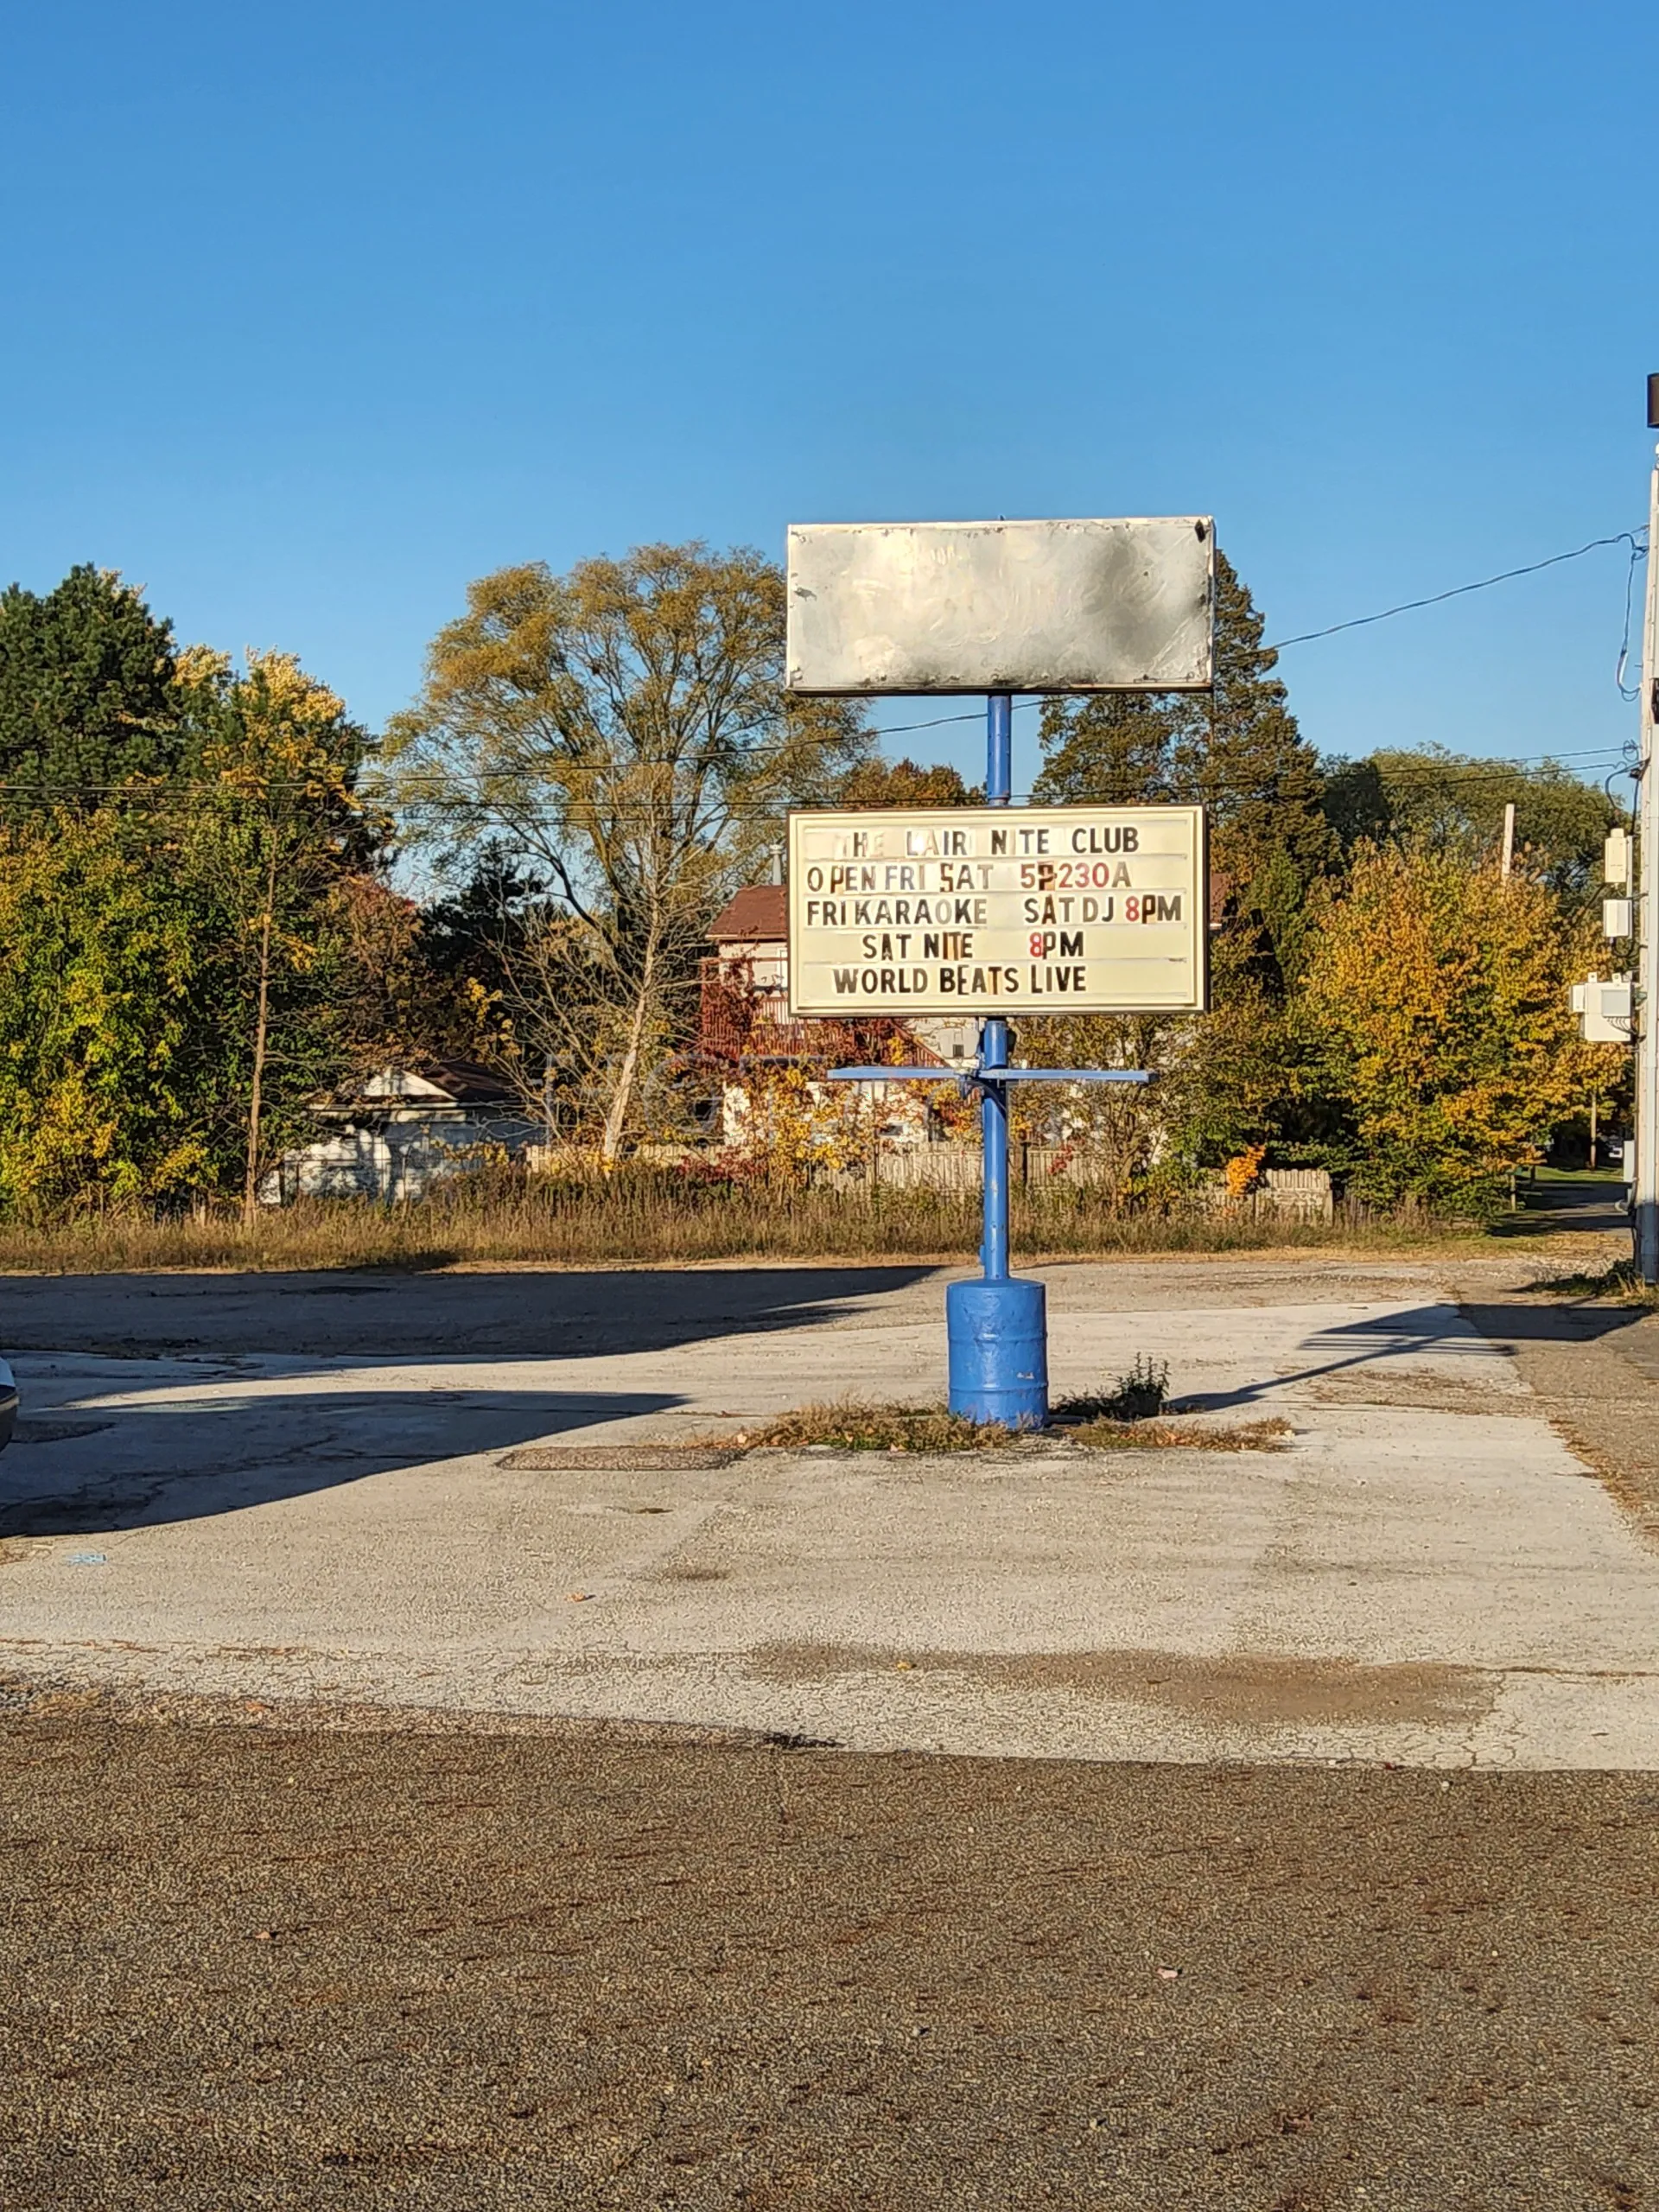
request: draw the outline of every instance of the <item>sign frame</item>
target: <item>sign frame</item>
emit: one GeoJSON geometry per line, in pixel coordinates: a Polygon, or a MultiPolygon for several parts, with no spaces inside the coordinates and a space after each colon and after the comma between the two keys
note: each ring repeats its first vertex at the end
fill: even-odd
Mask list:
{"type": "Polygon", "coordinates": [[[788,819],[788,991],[791,1018],[838,1020],[1024,1020],[1081,1014],[1185,1019],[1210,1010],[1208,815],[1204,806],[973,807],[791,810],[788,819]],[[1181,988],[1127,992],[1107,985],[1141,962],[1181,988]],[[855,992],[822,990],[808,981],[826,967],[840,976],[859,971],[855,992]],[[1185,836],[1153,850],[1141,842],[1148,826],[1164,831],[1178,822],[1185,836]],[[859,949],[838,955],[825,949],[831,931],[859,939],[859,949]],[[1142,899],[1159,902],[1142,920],[1142,899]],[[1113,973],[1091,979],[1090,965],[1113,973]]]}

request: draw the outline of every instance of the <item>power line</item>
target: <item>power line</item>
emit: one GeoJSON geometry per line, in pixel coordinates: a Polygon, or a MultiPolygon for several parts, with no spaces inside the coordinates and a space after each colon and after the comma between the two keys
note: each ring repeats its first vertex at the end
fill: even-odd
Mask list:
{"type": "MultiPolygon", "coordinates": [[[[1293,646],[1381,622],[1580,559],[1592,551],[1618,544],[1630,545],[1631,556],[1627,593],[1625,644],[1620,653],[1618,681],[1624,692],[1623,674],[1628,654],[1630,584],[1636,565],[1647,551],[1645,530],[1611,534],[1546,558],[1364,615],[1265,644],[1256,650],[1274,654],[1293,646]]],[[[982,711],[940,716],[914,722],[888,726],[876,733],[883,737],[982,720],[982,711]]],[[[1016,709],[1047,704],[1045,697],[1029,696],[1015,700],[1016,709]]]]}
{"type": "MultiPolygon", "coordinates": [[[[48,783],[39,779],[0,779],[0,794],[18,793],[37,798],[68,795],[93,797],[108,796],[166,802],[183,795],[247,803],[250,795],[219,784],[203,782],[122,784],[67,779],[48,783]]],[[[1440,775],[1448,778],[1502,774],[1530,766],[1624,759],[1626,751],[1620,744],[1611,742],[1588,747],[1553,749],[1530,755],[1503,755],[1489,762],[1454,758],[1438,768],[1440,775]]],[[[484,807],[499,804],[482,793],[455,793],[453,779],[446,779],[446,786],[437,786],[421,803],[484,807]]],[[[314,787],[303,780],[273,782],[263,787],[265,792],[305,791],[314,787]]],[[[728,807],[724,811],[769,816],[778,810],[772,804],[728,807]]],[[[376,803],[393,801],[409,792],[407,783],[397,791],[373,794],[376,803]]],[[[615,810],[646,814],[651,810],[632,802],[615,810]]],[[[1426,770],[1437,767],[1433,755],[1409,755],[1423,760],[1426,770]]],[[[1231,787],[1236,790],[1271,788],[1267,785],[1231,787]]],[[[577,799],[571,804],[588,807],[598,802],[577,799]]],[[[331,801],[334,793],[321,795],[331,801]]]]}
{"type": "MultiPolygon", "coordinates": [[[[1397,772],[1398,780],[1457,788],[1527,777],[1530,769],[1565,767],[1586,788],[1627,768],[1629,755],[1611,745],[1481,761],[1455,760],[1441,765],[1421,756],[1407,755],[1397,772]]],[[[414,803],[423,809],[438,813],[480,817],[508,827],[552,828],[599,819],[620,825],[659,823],[663,811],[631,801],[612,807],[594,799],[575,799],[555,811],[534,804],[515,808],[480,793],[433,791],[414,803]]],[[[105,798],[195,816],[209,814],[228,797],[213,786],[128,786],[74,782],[52,785],[0,782],[0,798],[14,792],[38,801],[70,798],[105,798]]],[[[813,804],[734,804],[705,809],[711,830],[721,821],[775,823],[789,810],[813,810],[813,804]]],[[[1205,796],[1212,801],[1274,798],[1279,788],[1277,779],[1258,782],[1216,783],[1206,785],[1205,796]]],[[[1121,805],[1154,803],[1146,799],[1081,798],[1040,803],[1121,805]]],[[[1029,790],[1014,795],[1020,803],[1033,802],[1037,794],[1029,790]]],[[[228,795],[233,810],[241,794],[228,795]]]]}
{"type": "Polygon", "coordinates": [[[1386,620],[1405,613],[1417,610],[1574,561],[1594,550],[1621,543],[1630,546],[1634,561],[1644,550],[1645,532],[1622,531],[1531,563],[1356,618],[1279,640],[1262,649],[1271,652],[1386,620]]]}

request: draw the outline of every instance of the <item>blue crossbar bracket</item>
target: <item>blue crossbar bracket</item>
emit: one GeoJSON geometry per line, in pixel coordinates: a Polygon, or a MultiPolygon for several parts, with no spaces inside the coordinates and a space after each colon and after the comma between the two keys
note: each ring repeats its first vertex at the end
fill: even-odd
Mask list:
{"type": "Polygon", "coordinates": [[[926,1081],[955,1082],[960,1080],[963,1071],[953,1071],[941,1066],[915,1067],[875,1065],[839,1068],[828,1071],[828,1079],[857,1081],[926,1081]]]}
{"type": "Polygon", "coordinates": [[[985,1068],[977,1061],[957,1067],[855,1066],[829,1070],[828,1079],[865,1081],[924,1081],[971,1084],[1020,1082],[1090,1083],[1147,1084],[1154,1079],[1154,1071],[1126,1070],[985,1068]]]}

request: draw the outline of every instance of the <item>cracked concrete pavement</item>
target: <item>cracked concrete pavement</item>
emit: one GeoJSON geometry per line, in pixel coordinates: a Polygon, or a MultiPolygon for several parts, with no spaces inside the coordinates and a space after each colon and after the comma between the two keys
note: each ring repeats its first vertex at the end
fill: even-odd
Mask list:
{"type": "MultiPolygon", "coordinates": [[[[540,1441],[601,1445],[720,1432],[815,1397],[941,1395],[944,1271],[922,1267],[452,1272],[423,1276],[60,1278],[0,1283],[0,1332],[25,1392],[20,1440],[0,1461],[0,1662],[22,1686],[343,1710],[643,1720],[791,1735],[867,1750],[1184,1761],[1337,1759],[1432,1765],[1649,1768],[1659,1765],[1659,1550],[1551,1424],[1553,1384],[1529,1387],[1529,1359],[1571,1353],[1572,1329],[1545,1330],[1513,1260],[1483,1261],[1458,1295],[1428,1262],[1227,1259],[1046,1267],[1057,1391],[1109,1380],[1141,1352],[1169,1361],[1173,1392],[1200,1424],[1277,1414],[1293,1428],[1281,1453],[1017,1452],[963,1459],[756,1452],[720,1469],[536,1471],[502,1464],[512,1448],[540,1441]]],[[[1591,1348],[1617,1358],[1611,1324],[1591,1348]]]]}

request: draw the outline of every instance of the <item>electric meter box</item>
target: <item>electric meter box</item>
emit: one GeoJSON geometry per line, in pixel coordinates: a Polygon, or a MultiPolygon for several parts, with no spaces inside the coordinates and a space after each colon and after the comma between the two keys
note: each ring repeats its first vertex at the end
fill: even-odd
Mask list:
{"type": "Polygon", "coordinates": [[[1601,979],[1593,977],[1570,988],[1570,1009],[1580,1018],[1580,1034],[1586,1041],[1630,1043],[1632,1036],[1632,988],[1630,978],[1601,979]]]}

